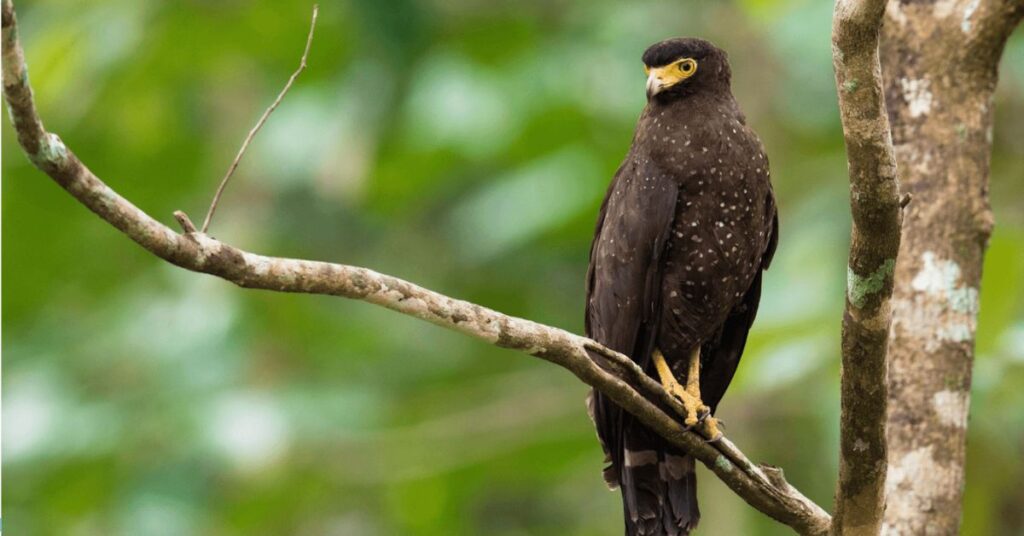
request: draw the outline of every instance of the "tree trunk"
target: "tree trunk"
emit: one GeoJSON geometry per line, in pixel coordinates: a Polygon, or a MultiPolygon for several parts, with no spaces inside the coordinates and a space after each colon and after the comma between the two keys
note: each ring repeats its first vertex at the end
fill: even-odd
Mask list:
{"type": "Polygon", "coordinates": [[[994,224],[987,194],[993,123],[992,99],[997,80],[997,69],[1005,41],[1024,12],[1024,2],[1017,0],[947,0],[909,3],[890,1],[884,21],[881,54],[887,104],[902,190],[913,197],[904,214],[903,235],[896,270],[890,345],[887,502],[883,532],[890,534],[957,534],[960,525],[967,423],[979,289],[985,249],[994,224]]]}

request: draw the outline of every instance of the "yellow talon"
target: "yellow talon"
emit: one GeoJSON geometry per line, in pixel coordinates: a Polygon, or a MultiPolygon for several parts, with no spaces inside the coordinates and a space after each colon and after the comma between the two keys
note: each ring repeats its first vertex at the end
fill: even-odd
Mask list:
{"type": "Polygon", "coordinates": [[[723,437],[718,427],[717,420],[710,416],[710,410],[702,401],[700,397],[699,381],[700,359],[700,350],[698,346],[693,352],[690,357],[686,386],[682,386],[676,378],[660,350],[654,349],[653,359],[661,382],[665,390],[680,400],[685,410],[684,424],[688,427],[693,427],[700,424],[700,432],[712,442],[723,437]],[[700,415],[704,415],[703,419],[699,419],[700,415]]]}
{"type": "Polygon", "coordinates": [[[653,356],[656,368],[662,384],[666,391],[675,396],[682,402],[686,412],[684,424],[689,427],[695,426],[698,422],[698,413],[702,405],[698,399],[690,394],[676,379],[660,350],[655,349],[653,356]]]}
{"type": "Polygon", "coordinates": [[[709,415],[701,422],[700,430],[710,443],[721,439],[724,435],[720,430],[718,424],[718,420],[709,415]]]}
{"type": "Polygon", "coordinates": [[[691,354],[689,362],[686,386],[686,390],[695,398],[700,400],[699,376],[700,374],[700,348],[698,345],[691,354]]]}

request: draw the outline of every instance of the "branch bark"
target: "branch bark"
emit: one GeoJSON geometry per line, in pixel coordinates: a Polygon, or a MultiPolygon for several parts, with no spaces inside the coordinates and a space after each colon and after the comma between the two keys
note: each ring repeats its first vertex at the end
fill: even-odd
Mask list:
{"type": "Polygon", "coordinates": [[[886,4],[885,0],[837,0],[835,7],[833,25],[833,60],[849,167],[852,225],[846,306],[843,319],[842,344],[840,467],[833,532],[837,534],[879,534],[885,509],[887,376],[887,337],[891,320],[891,299],[894,269],[899,248],[902,211],[891,136],[883,98],[878,51],[880,25],[886,4]]]}
{"type": "Polygon", "coordinates": [[[626,357],[583,337],[443,295],[402,280],[364,268],[315,261],[261,256],[226,244],[196,230],[184,213],[175,214],[186,232],[181,235],[149,216],[100,180],[73,154],[56,134],[46,132],[36,110],[17,31],[15,12],[10,0],[2,0],[3,93],[20,145],[34,164],[90,210],[151,253],[182,268],[218,276],[241,287],[290,292],[330,295],[365,301],[451,329],[501,347],[518,350],[562,366],[641,419],[643,423],[701,461],[744,500],[762,512],[803,534],[826,535],[832,522],[827,513],[784,481],[780,470],[755,465],[726,438],[712,445],[679,425],[677,418],[662,408],[680,411],[681,405],[626,357]]]}
{"type": "Polygon", "coordinates": [[[893,2],[886,12],[881,51],[887,103],[902,185],[915,196],[908,209],[896,275],[891,335],[888,497],[884,528],[888,534],[957,534],[961,519],[967,425],[979,288],[985,248],[994,224],[988,198],[989,162],[992,148],[993,96],[997,81],[997,67],[1007,38],[1024,15],[1024,0],[959,0],[947,3],[943,12],[928,4],[893,2]]]}

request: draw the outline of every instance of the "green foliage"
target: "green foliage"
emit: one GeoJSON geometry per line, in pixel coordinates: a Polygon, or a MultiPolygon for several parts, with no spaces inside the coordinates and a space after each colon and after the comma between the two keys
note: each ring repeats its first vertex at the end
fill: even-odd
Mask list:
{"type": "MultiPolygon", "coordinates": [[[[602,487],[600,450],[583,408],[584,387],[562,369],[366,305],[327,298],[248,291],[162,264],[86,211],[30,166],[5,119],[3,129],[3,443],[7,528],[21,534],[619,534],[620,499],[602,487]]],[[[254,144],[229,189],[212,227],[213,235],[255,252],[330,260],[371,267],[506,312],[581,332],[584,268],[597,205],[628,144],[645,95],[639,57],[646,44],[682,33],[710,38],[731,52],[737,96],[769,149],[781,208],[782,239],[745,361],[720,412],[732,436],[754,458],[783,466],[789,479],[821,504],[831,505],[837,450],[839,329],[849,229],[846,172],[829,53],[830,4],[806,0],[725,2],[389,3],[359,1],[323,3],[308,68],[254,144]]],[[[197,221],[243,137],[297,65],[308,26],[310,2],[50,2],[18,3],[22,34],[40,109],[46,122],[99,176],[150,214],[172,224],[171,211],[184,208],[197,221]]],[[[997,101],[992,193],[999,225],[993,238],[982,293],[970,445],[965,534],[1020,532],[1024,390],[1024,263],[1024,152],[1024,40],[1018,35],[1007,48],[997,101]]],[[[786,534],[786,530],[751,509],[702,469],[703,524],[718,534],[786,534]]]]}

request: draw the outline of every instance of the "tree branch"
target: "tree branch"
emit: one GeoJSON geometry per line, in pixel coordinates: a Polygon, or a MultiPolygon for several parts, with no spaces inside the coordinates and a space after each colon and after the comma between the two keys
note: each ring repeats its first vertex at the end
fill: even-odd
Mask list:
{"type": "Polygon", "coordinates": [[[679,404],[629,359],[589,339],[443,295],[402,280],[363,268],[316,261],[270,257],[244,251],[199,233],[184,214],[175,215],[187,233],[181,235],[149,216],[100,180],[68,149],[56,134],[46,132],[35,110],[11,0],[2,0],[3,83],[5,100],[21,146],[34,164],[89,209],[156,256],[188,270],[215,275],[245,288],[339,296],[365,301],[451,329],[501,347],[518,350],[562,366],[610,398],[676,446],[696,457],[749,504],[802,534],[826,535],[832,521],[827,513],[783,480],[779,471],[759,468],[726,439],[710,445],[700,436],[681,427],[677,418],[662,409],[663,405],[678,411],[679,404]]]}
{"type": "Polygon", "coordinates": [[[834,534],[879,534],[885,509],[887,378],[887,337],[891,321],[891,299],[894,269],[899,248],[902,213],[893,147],[883,98],[878,51],[880,25],[886,5],[886,0],[838,0],[835,6],[833,24],[833,60],[849,167],[852,221],[847,297],[843,320],[842,345],[840,471],[836,497],[834,534]]]}

